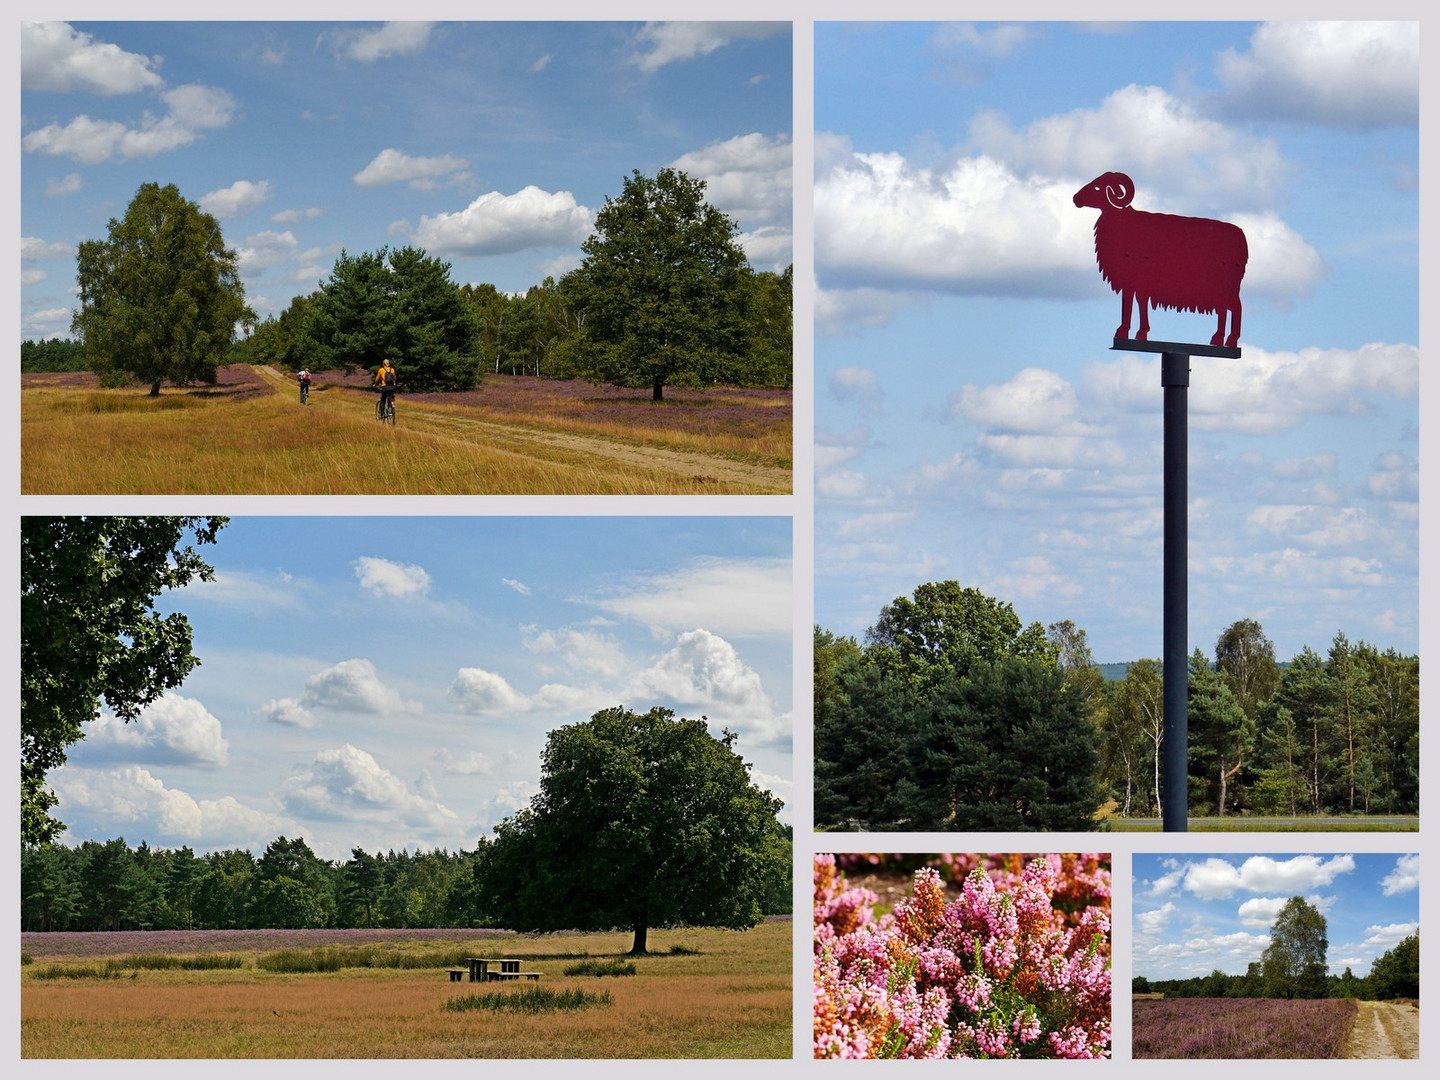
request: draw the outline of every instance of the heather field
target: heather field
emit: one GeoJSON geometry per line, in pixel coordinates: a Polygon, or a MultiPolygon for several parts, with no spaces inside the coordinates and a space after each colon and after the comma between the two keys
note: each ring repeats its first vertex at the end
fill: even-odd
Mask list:
{"type": "Polygon", "coordinates": [[[792,393],[784,390],[716,389],[704,392],[667,389],[664,402],[652,402],[649,392],[516,376],[489,376],[474,392],[399,395],[395,428],[375,424],[367,373],[317,372],[308,407],[302,407],[290,377],[272,369],[235,365],[221,369],[215,387],[165,388],[155,399],[143,388],[101,389],[89,372],[22,375],[22,491],[37,494],[778,494],[791,492],[792,393]]]}
{"type": "Polygon", "coordinates": [[[630,934],[521,935],[481,931],[264,931],[22,935],[21,1054],[30,1058],[783,1058],[791,1053],[791,923],[776,919],[745,933],[703,929],[651,931],[649,956],[612,963],[630,944],[630,934]],[[463,965],[467,956],[518,958],[523,970],[541,972],[539,983],[493,984],[451,983],[444,969],[463,965]]]}
{"type": "Polygon", "coordinates": [[[1342,1058],[1358,1013],[1355,1002],[1339,999],[1301,1000],[1211,998],[1158,999],[1137,998],[1132,1002],[1133,1058],[1170,1059],[1297,1059],[1342,1058]]]}

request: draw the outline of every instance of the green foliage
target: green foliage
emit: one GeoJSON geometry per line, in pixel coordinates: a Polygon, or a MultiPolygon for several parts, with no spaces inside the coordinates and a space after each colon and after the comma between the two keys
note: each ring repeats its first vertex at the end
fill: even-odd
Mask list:
{"type": "Polygon", "coordinates": [[[441,1006],[447,1011],[462,1011],[481,1010],[496,1012],[517,1012],[534,1014],[557,1011],[570,1011],[613,1004],[609,991],[591,992],[576,988],[559,990],[542,987],[527,987],[517,990],[500,990],[483,993],[465,995],[448,999],[441,1006]]]}
{"type": "Polygon", "coordinates": [[[83,344],[77,341],[57,337],[41,341],[23,340],[20,349],[20,371],[25,372],[56,372],[89,370],[83,344]]]}
{"type": "Polygon", "coordinates": [[[1420,973],[1419,968],[1420,948],[1418,933],[1406,937],[1398,945],[1375,960],[1372,964],[1368,979],[1370,992],[1374,998],[1382,1000],[1400,998],[1418,999],[1420,995],[1420,973]]]}
{"type": "Polygon", "coordinates": [[[1299,896],[1293,896],[1281,909],[1271,927],[1270,941],[1261,957],[1262,980],[1267,996],[1289,998],[1316,998],[1325,997],[1328,941],[1326,920],[1318,910],[1299,896]]]}
{"type": "Polygon", "coordinates": [[[1204,812],[1213,807],[1218,817],[1227,813],[1230,782],[1246,764],[1256,740],[1255,719],[1246,713],[1233,693],[1226,678],[1212,667],[1198,648],[1191,658],[1188,674],[1188,712],[1190,801],[1204,812]]]}
{"type": "Polygon", "coordinates": [[[638,970],[633,962],[626,962],[616,958],[607,960],[585,960],[567,965],[564,969],[565,976],[590,976],[595,977],[618,976],[634,976],[638,970]]]}
{"type": "Polygon", "coordinates": [[[974,668],[968,678],[946,685],[919,710],[915,736],[908,749],[909,769],[897,786],[898,800],[909,809],[909,828],[916,830],[980,831],[1088,830],[1099,801],[1095,736],[1082,700],[1065,682],[1058,669],[1046,662],[1011,659],[974,668]]]}
{"type": "Polygon", "coordinates": [[[480,319],[476,310],[449,279],[450,265],[409,246],[392,251],[387,248],[353,257],[343,251],[305,313],[305,333],[314,346],[314,364],[327,367],[376,369],[390,355],[406,389],[415,391],[472,389],[478,381],[480,319]]]}
{"type": "Polygon", "coordinates": [[[925,698],[947,683],[965,679],[976,665],[1012,658],[1055,662],[1055,653],[1043,627],[1037,622],[1023,628],[1011,605],[952,580],[922,584],[915,589],[911,597],[898,597],[885,606],[866,636],[867,654],[886,673],[900,678],[920,700],[925,698]]]}
{"type": "Polygon", "coordinates": [[[22,517],[21,522],[21,844],[49,844],[64,826],[49,813],[58,799],[44,784],[47,771],[64,763],[66,748],[83,737],[82,724],[95,718],[102,698],[122,721],[133,720],[165,690],[178,685],[198,662],[191,650],[191,629],[183,614],[159,615],[153,601],[161,592],[183,586],[196,577],[209,581],[213,571],[185,541],[188,535],[195,544],[213,543],[226,519],[217,517],[22,517]]]}
{"type": "Polygon", "coordinates": [[[778,799],[750,782],[747,764],[733,751],[734,734],[711,737],[705,720],[676,719],[670,709],[656,708],[642,714],[611,707],[588,720],[550,731],[542,759],[541,791],[527,807],[495,827],[496,837],[486,852],[480,890],[483,903],[499,925],[527,931],[634,929],[633,954],[645,953],[648,927],[691,925],[746,929],[762,922],[767,888],[775,874],[778,799]]]}
{"type": "Polygon", "coordinates": [[[620,386],[651,387],[653,399],[661,401],[665,384],[703,388],[742,377],[749,346],[747,309],[752,297],[750,275],[734,222],[704,200],[705,183],[666,167],[652,179],[635,170],[618,198],[610,198],[596,215],[595,231],[583,246],[586,257],[581,267],[567,276],[566,285],[584,317],[575,346],[591,380],[620,386]]]}
{"type": "Polygon", "coordinates": [[[217,219],[182,197],[175,185],[142,184],[121,220],[110,219],[108,239],[83,241],[78,248],[78,287],[82,306],[72,319],[72,331],[82,340],[89,365],[106,381],[128,376],[151,384],[151,395],[158,394],[162,379],[177,383],[214,382],[216,365],[226,361],[238,322],[254,322],[254,313],[246,306],[235,251],[226,249],[217,219]]]}

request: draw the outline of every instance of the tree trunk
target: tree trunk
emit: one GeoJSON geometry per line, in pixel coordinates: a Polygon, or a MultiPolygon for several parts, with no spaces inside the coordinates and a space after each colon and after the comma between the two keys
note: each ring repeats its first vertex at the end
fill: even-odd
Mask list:
{"type": "Polygon", "coordinates": [[[634,925],[634,940],[631,951],[626,955],[647,955],[647,947],[646,949],[648,927],[644,921],[637,920],[634,925]]]}
{"type": "Polygon", "coordinates": [[[653,385],[652,401],[659,401],[663,400],[663,382],[656,380],[653,385]]]}
{"type": "Polygon", "coordinates": [[[152,384],[148,396],[155,397],[159,396],[161,385],[161,380],[157,379],[152,384]]]}

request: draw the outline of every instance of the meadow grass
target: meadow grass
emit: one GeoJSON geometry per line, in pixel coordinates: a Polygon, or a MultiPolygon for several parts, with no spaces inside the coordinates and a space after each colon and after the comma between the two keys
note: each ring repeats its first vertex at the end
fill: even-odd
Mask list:
{"type": "Polygon", "coordinates": [[[592,992],[575,988],[556,990],[546,987],[527,987],[515,990],[497,989],[481,993],[472,993],[448,999],[442,1003],[442,1008],[452,1011],[484,1010],[498,1012],[542,1013],[560,1011],[571,1011],[598,1006],[608,1006],[614,1003],[608,991],[592,992]]]}
{"type": "Polygon", "coordinates": [[[616,958],[608,960],[583,960],[566,966],[562,972],[567,976],[591,976],[595,977],[616,976],[632,976],[636,974],[636,965],[616,958]]]}
{"type": "Polygon", "coordinates": [[[153,399],[137,389],[107,390],[45,385],[22,389],[22,491],[32,494],[726,494],[789,490],[790,433],[788,421],[760,435],[741,425],[650,427],[607,415],[589,422],[535,410],[490,416],[483,406],[406,400],[395,428],[375,424],[371,396],[338,385],[312,394],[312,408],[252,385],[243,393],[198,389],[170,389],[153,399]]]}
{"type": "MultiPolygon", "coordinates": [[[[123,979],[35,980],[33,964],[21,974],[21,1054],[29,1058],[547,1058],[603,1058],[789,1057],[791,1052],[791,923],[774,921],[744,933],[702,929],[651,931],[655,955],[632,958],[637,975],[611,982],[609,1008],[539,1013],[450,1010],[443,1003],[473,992],[473,983],[451,984],[443,970],[377,965],[324,972],[266,971],[257,962],[273,948],[246,953],[247,967],[214,971],[136,970],[123,979]],[[688,951],[668,954],[674,944],[688,951]]],[[[629,934],[514,935],[501,942],[454,941],[458,953],[518,958],[541,975],[540,989],[567,992],[566,962],[577,958],[614,959],[629,949],[629,934]]],[[[451,947],[434,938],[408,946],[374,950],[441,961],[452,958],[451,947]]],[[[514,994],[535,987],[506,984],[489,993],[514,994]]],[[[97,965],[95,957],[54,966],[97,965]]]]}
{"type": "MultiPolygon", "coordinates": [[[[1186,823],[1188,831],[1221,832],[1370,832],[1419,831],[1419,818],[1411,816],[1301,816],[1266,817],[1229,815],[1222,817],[1190,815],[1186,823]]],[[[1127,818],[1116,815],[1105,819],[1105,826],[1112,832],[1158,832],[1163,827],[1159,818],[1127,818]]]]}

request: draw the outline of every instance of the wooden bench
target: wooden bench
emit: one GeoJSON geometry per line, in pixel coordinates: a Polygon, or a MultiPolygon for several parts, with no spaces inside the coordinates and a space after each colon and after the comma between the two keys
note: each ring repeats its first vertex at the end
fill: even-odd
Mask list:
{"type": "Polygon", "coordinates": [[[521,972],[519,959],[473,958],[468,958],[470,982],[507,981],[524,978],[535,981],[540,978],[540,972],[521,972]]]}
{"type": "Polygon", "coordinates": [[[452,968],[447,970],[450,982],[460,982],[466,974],[466,969],[460,968],[452,968]]]}

